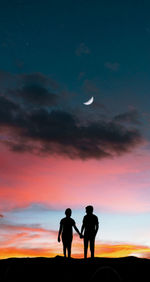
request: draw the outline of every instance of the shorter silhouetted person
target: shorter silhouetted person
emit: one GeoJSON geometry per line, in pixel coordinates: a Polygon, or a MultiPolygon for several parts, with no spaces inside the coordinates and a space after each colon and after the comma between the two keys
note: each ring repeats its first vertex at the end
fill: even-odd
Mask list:
{"type": "Polygon", "coordinates": [[[66,257],[66,250],[68,253],[68,258],[72,257],[71,256],[71,248],[73,236],[73,227],[79,235],[80,237],[80,233],[77,227],[75,222],[71,217],[72,212],[70,208],[67,208],[65,211],[65,213],[66,217],[62,219],[61,218],[60,225],[58,236],[58,242],[62,241],[61,240],[60,238],[62,237],[63,249],[64,257],[66,257]]]}
{"type": "Polygon", "coordinates": [[[93,214],[93,206],[88,206],[84,209],[86,209],[87,216],[86,214],[83,219],[83,223],[81,229],[81,233],[80,238],[82,238],[84,237],[84,258],[87,258],[88,245],[90,242],[90,246],[91,258],[94,258],[95,239],[99,226],[98,218],[97,216],[93,214]],[[84,235],[83,234],[84,231],[84,235]]]}

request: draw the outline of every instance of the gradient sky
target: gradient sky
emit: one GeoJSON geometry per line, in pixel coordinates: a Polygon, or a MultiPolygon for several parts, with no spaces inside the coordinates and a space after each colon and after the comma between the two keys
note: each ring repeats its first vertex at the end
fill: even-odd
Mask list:
{"type": "MultiPolygon", "coordinates": [[[[7,0],[1,3],[0,14],[0,170],[0,258],[32,256],[48,256],[62,255],[62,245],[57,242],[57,236],[60,220],[64,215],[65,209],[69,207],[73,210],[72,216],[80,230],[85,210],[85,206],[90,204],[94,205],[94,212],[98,216],[100,225],[96,240],[96,256],[107,257],[116,257],[132,255],[150,258],[150,135],[149,131],[150,119],[150,22],[149,14],[150,6],[149,1],[124,1],[58,0],[52,1],[42,0],[7,0]],[[82,104],[94,95],[94,103],[88,107],[82,104]]],[[[72,257],[83,257],[83,242],[75,233],[72,251],[72,257]]]]}

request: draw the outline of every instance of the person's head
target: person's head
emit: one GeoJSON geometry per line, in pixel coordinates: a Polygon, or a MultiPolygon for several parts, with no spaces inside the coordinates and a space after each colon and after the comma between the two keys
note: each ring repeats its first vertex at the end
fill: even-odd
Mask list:
{"type": "Polygon", "coordinates": [[[65,214],[67,217],[71,217],[72,212],[70,208],[68,208],[65,210],[65,214]]]}
{"type": "Polygon", "coordinates": [[[87,214],[92,214],[93,212],[93,206],[90,205],[85,208],[87,214]]]}

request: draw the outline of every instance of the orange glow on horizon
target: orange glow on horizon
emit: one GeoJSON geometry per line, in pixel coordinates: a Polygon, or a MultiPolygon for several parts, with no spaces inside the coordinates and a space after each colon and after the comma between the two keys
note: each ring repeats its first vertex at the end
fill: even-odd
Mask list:
{"type": "MultiPolygon", "coordinates": [[[[114,245],[108,244],[97,244],[96,246],[95,257],[120,258],[119,257],[133,256],[132,255],[143,258],[145,257],[150,259],[150,247],[125,244],[118,244],[114,245]]],[[[48,257],[46,258],[54,257],[58,255],[63,256],[63,254],[61,248],[59,249],[57,253],[54,249],[50,248],[30,249],[21,249],[14,247],[11,247],[7,248],[0,248],[0,259],[4,259],[14,257],[19,257],[17,258],[26,257],[48,257]]],[[[80,243],[75,243],[74,245],[73,243],[72,253],[72,257],[75,258],[83,258],[83,245],[80,243]]]]}

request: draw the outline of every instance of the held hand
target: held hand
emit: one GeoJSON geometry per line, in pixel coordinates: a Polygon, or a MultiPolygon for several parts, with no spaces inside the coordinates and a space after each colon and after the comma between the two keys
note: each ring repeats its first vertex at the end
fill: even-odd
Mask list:
{"type": "Polygon", "coordinates": [[[60,242],[61,241],[59,236],[58,238],[58,242],[60,242]]]}
{"type": "Polygon", "coordinates": [[[80,239],[83,239],[84,237],[81,233],[80,235],[80,239]]]}

